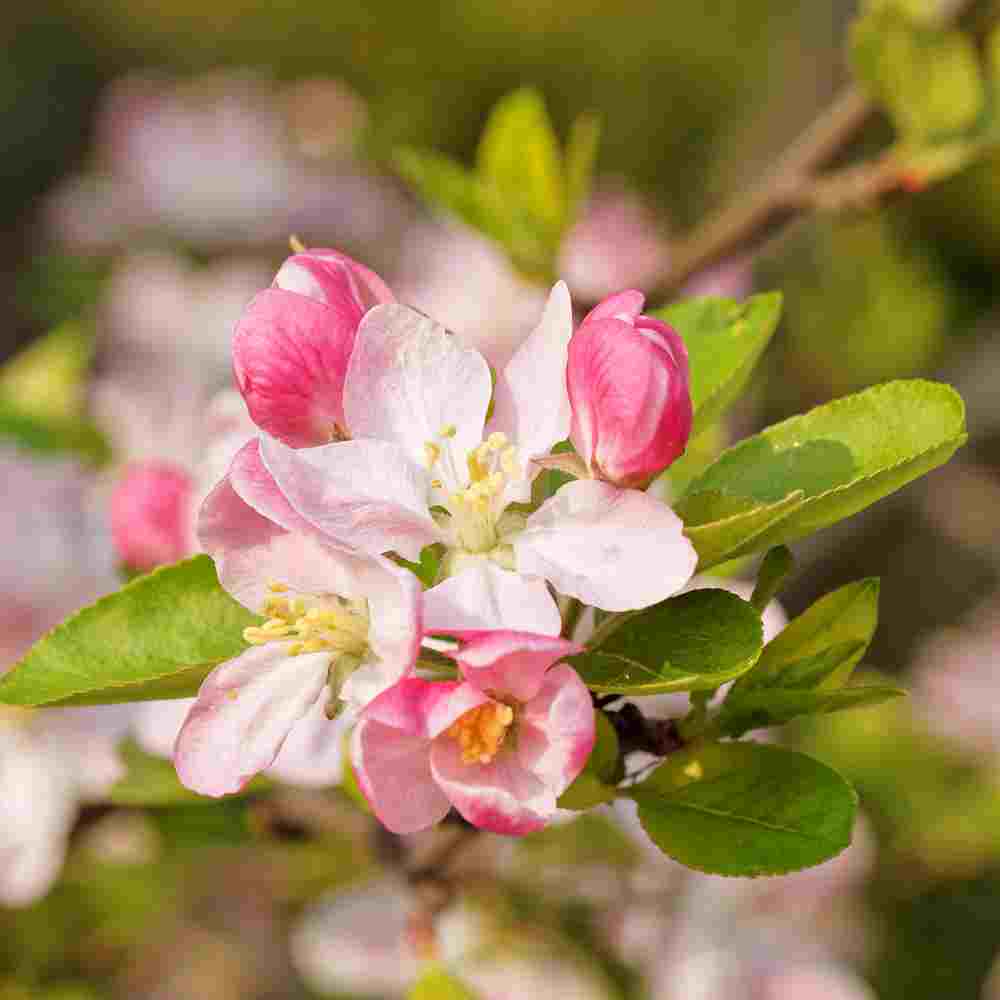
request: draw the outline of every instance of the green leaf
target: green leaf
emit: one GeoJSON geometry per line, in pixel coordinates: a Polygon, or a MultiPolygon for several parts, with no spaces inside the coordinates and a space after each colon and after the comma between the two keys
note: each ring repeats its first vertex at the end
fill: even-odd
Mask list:
{"type": "Polygon", "coordinates": [[[720,875],[751,876],[783,874],[816,865],[836,855],[849,845],[858,800],[851,786],[833,770],[806,755],[775,747],[744,742],[704,744],[670,756],[648,779],[631,790],[644,829],[662,851],[691,868],[720,875]]]}
{"type": "Polygon", "coordinates": [[[800,538],[857,512],[948,460],[966,439],[964,403],[955,391],[944,384],[915,379],[887,383],[837,400],[773,426],[727,450],[717,461],[692,483],[682,511],[713,500],[697,501],[698,494],[713,493],[732,499],[735,505],[784,503],[798,489],[805,495],[774,524],[737,547],[728,556],[741,555],[800,538]]]}
{"type": "Polygon", "coordinates": [[[110,446],[106,438],[98,428],[86,419],[68,419],[53,417],[43,419],[22,410],[15,404],[0,398],[0,439],[5,439],[21,448],[44,455],[59,456],[75,456],[95,466],[106,464],[111,456],[110,446]]]}
{"type": "Polygon", "coordinates": [[[603,711],[595,710],[596,742],[585,768],[558,800],[558,805],[562,808],[574,810],[584,810],[614,799],[618,794],[615,786],[624,776],[616,731],[603,711]]]}
{"type": "Polygon", "coordinates": [[[868,578],[842,587],[824,596],[791,622],[767,645],[753,670],[735,685],[730,696],[749,689],[771,686],[802,687],[810,675],[827,688],[838,687],[846,681],[870,644],[878,621],[879,582],[877,578],[868,578]],[[818,671],[815,663],[808,667],[809,660],[824,653],[829,661],[818,671]]]}
{"type": "Polygon", "coordinates": [[[740,554],[764,547],[755,543],[758,538],[787,518],[798,509],[805,496],[804,491],[798,490],[775,502],[758,502],[747,498],[728,496],[716,491],[705,491],[687,495],[675,504],[674,509],[685,525],[685,533],[699,554],[698,571],[703,572],[740,554]]]}
{"type": "Polygon", "coordinates": [[[211,558],[201,555],[141,577],[77,613],[37,642],[15,668],[0,679],[0,702],[16,705],[97,704],[194,695],[207,670],[247,649],[242,636],[243,628],[261,622],[220,588],[211,558]]]}
{"type": "Polygon", "coordinates": [[[886,685],[859,685],[828,690],[789,688],[776,686],[742,692],[737,699],[727,699],[715,723],[720,733],[737,738],[747,731],[782,724],[801,716],[826,714],[854,708],[868,706],[906,695],[906,690],[886,685]]]}
{"type": "Polygon", "coordinates": [[[426,967],[407,995],[409,1000],[477,1000],[477,995],[473,992],[443,966],[436,963],[426,967]]]}
{"type": "Polygon", "coordinates": [[[451,158],[438,153],[405,146],[394,153],[394,163],[399,173],[429,204],[457,217],[471,227],[484,231],[498,239],[499,234],[490,231],[484,207],[484,197],[481,185],[477,177],[451,158]]]}
{"type": "Polygon", "coordinates": [[[597,115],[584,113],[578,116],[572,123],[565,153],[565,173],[567,204],[567,224],[572,224],[589,197],[598,153],[602,127],[601,120],[597,115]]]}
{"type": "MultiPolygon", "coordinates": [[[[133,741],[125,741],[117,749],[127,772],[111,787],[108,797],[113,804],[127,806],[159,807],[194,803],[211,804],[218,800],[201,796],[181,784],[171,761],[145,753],[133,741]]],[[[237,794],[243,796],[267,790],[273,785],[268,779],[258,776],[237,794]]]]}
{"type": "Polygon", "coordinates": [[[786,546],[778,546],[768,551],[762,562],[750,602],[759,612],[763,611],[780,590],[785,580],[794,567],[794,557],[786,546]]]}
{"type": "Polygon", "coordinates": [[[754,665],[762,650],[762,629],[760,616],[750,604],[730,592],[717,589],[703,589],[680,595],[628,617],[600,643],[600,649],[591,649],[571,660],[589,688],[599,692],[648,695],[679,691],[709,690],[744,673],[754,665]]]}
{"type": "Polygon", "coordinates": [[[483,183],[495,188],[506,206],[517,206],[524,214],[557,239],[566,221],[566,192],[562,171],[560,146],[541,95],[533,89],[521,88],[500,100],[492,110],[481,138],[477,158],[478,173],[483,183]]]}
{"type": "Polygon", "coordinates": [[[941,142],[976,128],[986,105],[985,88],[974,45],[960,30],[941,27],[929,19],[916,17],[899,2],[876,0],[851,28],[851,58],[856,75],[874,97],[885,106],[903,143],[914,148],[941,142]]]}
{"type": "Polygon", "coordinates": [[[691,391],[694,414],[692,436],[696,436],[717,420],[741,393],[753,369],[776,330],[782,307],[781,293],[756,294],[744,302],[721,298],[700,298],[679,302],[657,311],[654,315],[675,328],[684,340],[688,349],[691,373],[691,391]]]}

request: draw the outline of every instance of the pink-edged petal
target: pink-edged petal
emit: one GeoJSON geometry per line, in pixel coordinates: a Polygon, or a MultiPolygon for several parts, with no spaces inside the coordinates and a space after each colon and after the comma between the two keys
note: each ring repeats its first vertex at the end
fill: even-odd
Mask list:
{"type": "Polygon", "coordinates": [[[427,443],[433,443],[443,452],[433,472],[454,490],[467,480],[466,462],[469,451],[479,445],[493,386],[486,359],[432,320],[407,306],[392,304],[375,307],[365,317],[359,329],[345,387],[345,413],[353,436],[391,441],[401,447],[417,466],[427,462],[427,443]]]}
{"type": "Polygon", "coordinates": [[[356,574],[357,591],[367,599],[370,625],[368,640],[373,656],[350,676],[341,689],[340,697],[355,709],[360,709],[377,696],[413,671],[423,634],[422,617],[422,589],[419,580],[410,572],[381,557],[366,559],[356,574]]]}
{"type": "Polygon", "coordinates": [[[181,782],[191,789],[205,795],[220,796],[240,790],[252,777],[274,763],[292,727],[325,695],[330,656],[328,652],[289,655],[290,642],[271,642],[248,650],[213,670],[206,678],[177,740],[174,762],[181,782]]]}
{"type": "Polygon", "coordinates": [[[463,641],[458,651],[449,654],[458,664],[466,681],[494,697],[511,698],[519,702],[528,702],[536,696],[542,687],[546,673],[557,661],[582,651],[582,646],[556,636],[548,636],[510,631],[452,632],[463,641]]]}
{"type": "Polygon", "coordinates": [[[504,432],[517,445],[522,461],[547,454],[555,444],[567,438],[570,430],[571,413],[566,384],[566,370],[569,344],[573,331],[572,309],[569,292],[564,282],[559,281],[552,289],[539,324],[514,355],[497,380],[494,409],[489,429],[504,432]]]}
{"type": "Polygon", "coordinates": [[[377,721],[362,719],[355,728],[351,742],[351,758],[359,787],[377,817],[390,831],[400,834],[413,833],[431,826],[443,819],[450,809],[450,802],[436,784],[430,769],[430,744],[427,739],[377,721]]]}
{"type": "Polygon", "coordinates": [[[380,440],[353,440],[310,449],[294,450],[272,439],[262,442],[262,457],[282,493],[299,513],[332,541],[375,555],[393,550],[416,562],[422,548],[441,539],[440,532],[427,506],[429,480],[426,471],[413,463],[399,446],[380,440]]]}
{"type": "Polygon", "coordinates": [[[423,599],[424,632],[428,634],[458,630],[509,629],[546,635],[558,635],[561,629],[561,617],[557,606],[544,581],[537,579],[528,579],[504,569],[484,558],[425,592],[423,599]]]}
{"type": "Polygon", "coordinates": [[[438,786],[464,818],[478,828],[504,835],[523,835],[543,828],[556,811],[556,794],[522,764],[514,753],[500,752],[489,764],[465,763],[458,742],[445,735],[433,741],[430,756],[431,773],[438,786]]]}
{"type": "Polygon", "coordinates": [[[330,787],[340,782],[343,772],[344,741],[354,717],[344,712],[332,721],[327,717],[325,698],[319,698],[301,719],[293,725],[275,761],[266,772],[269,776],[283,782],[301,787],[314,788],[330,787]]]}
{"type": "Polygon", "coordinates": [[[596,733],[594,711],[590,693],[576,671],[567,664],[558,664],[547,672],[536,695],[522,707],[518,720],[517,756],[520,762],[550,788],[556,796],[561,795],[583,769],[593,749],[596,733]]]}
{"type": "Polygon", "coordinates": [[[424,740],[432,739],[441,733],[466,712],[491,700],[483,692],[466,683],[454,682],[433,682],[418,678],[405,678],[372,701],[365,709],[361,717],[366,720],[383,724],[424,740]]]}
{"type": "Polygon", "coordinates": [[[576,597],[584,603],[610,611],[623,611],[647,607],[676,593],[689,581],[697,563],[697,553],[683,533],[683,524],[667,505],[643,492],[623,489],[595,480],[581,480],[567,484],[530,516],[525,530],[514,541],[518,571],[546,578],[562,593],[576,597]]]}
{"type": "Polygon", "coordinates": [[[596,320],[611,319],[618,319],[631,324],[640,316],[645,303],[645,296],[641,291],[630,289],[609,296],[592,309],[585,317],[582,325],[596,320]]]}
{"type": "Polygon", "coordinates": [[[347,597],[363,596],[359,579],[366,571],[370,558],[327,545],[314,535],[288,532],[243,503],[227,478],[215,488],[203,504],[199,522],[199,537],[204,548],[214,559],[221,584],[232,596],[254,612],[259,612],[264,602],[271,594],[269,585],[272,580],[281,583],[297,594],[334,594],[347,597]]]}
{"type": "Polygon", "coordinates": [[[358,321],[366,310],[377,304],[396,301],[393,293],[376,273],[336,250],[323,248],[310,248],[307,252],[295,254],[287,259],[279,270],[273,282],[274,286],[298,293],[327,304],[336,303],[346,297],[358,307],[358,321]]]}
{"type": "Polygon", "coordinates": [[[233,363],[236,382],[255,424],[294,447],[305,447],[329,441],[344,426],[343,385],[362,310],[348,300],[335,307],[280,288],[270,288],[256,295],[238,323],[233,340],[233,363]]]}
{"type": "Polygon", "coordinates": [[[233,458],[229,468],[228,476],[231,486],[243,501],[263,516],[286,530],[308,534],[315,530],[311,524],[295,510],[281,491],[263,460],[260,450],[262,444],[257,437],[243,445],[233,458]]]}

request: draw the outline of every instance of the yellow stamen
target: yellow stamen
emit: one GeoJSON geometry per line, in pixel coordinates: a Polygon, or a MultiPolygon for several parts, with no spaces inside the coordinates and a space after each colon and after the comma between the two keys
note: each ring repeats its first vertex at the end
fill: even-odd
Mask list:
{"type": "Polygon", "coordinates": [[[514,719],[514,710],[508,705],[495,702],[488,702],[465,713],[448,728],[447,734],[457,742],[460,748],[463,762],[467,764],[488,764],[493,760],[502,747],[514,719]]]}

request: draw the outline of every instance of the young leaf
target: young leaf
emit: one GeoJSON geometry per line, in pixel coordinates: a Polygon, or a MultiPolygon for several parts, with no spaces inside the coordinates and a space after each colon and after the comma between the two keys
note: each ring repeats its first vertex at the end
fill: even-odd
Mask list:
{"type": "Polygon", "coordinates": [[[802,687],[809,682],[829,688],[838,687],[846,681],[871,642],[878,620],[879,581],[874,577],[849,584],[824,596],[794,620],[766,646],[754,669],[734,686],[730,696],[749,689],[773,686],[802,687]],[[826,664],[809,663],[810,659],[826,654],[826,664]]]}
{"type": "Polygon", "coordinates": [[[714,490],[686,495],[673,506],[685,525],[685,533],[698,553],[698,570],[703,573],[710,568],[733,558],[742,552],[761,548],[755,540],[795,512],[805,497],[804,490],[795,490],[785,497],[772,503],[725,495],[714,490]]]}
{"type": "Polygon", "coordinates": [[[240,653],[246,646],[242,637],[243,628],[261,621],[232,599],[219,585],[212,559],[201,555],[143,576],[82,610],[39,640],[18,664],[0,680],[0,702],[14,705],[99,704],[194,695],[206,673],[215,665],[240,653]]]}
{"type": "Polygon", "coordinates": [[[477,1000],[477,995],[468,988],[442,965],[433,964],[426,967],[407,995],[409,1000],[477,1000]]]}
{"type": "Polygon", "coordinates": [[[794,566],[794,557],[786,546],[778,546],[768,551],[758,572],[758,577],[749,602],[761,613],[776,595],[794,566]]]}
{"type": "Polygon", "coordinates": [[[770,687],[742,692],[738,698],[727,698],[716,722],[719,732],[730,737],[738,737],[751,730],[783,724],[800,716],[826,714],[854,708],[868,706],[906,695],[906,690],[885,685],[858,685],[831,690],[803,689],[780,687],[770,687]]]}
{"type": "Polygon", "coordinates": [[[430,205],[456,217],[471,227],[485,232],[498,239],[500,234],[490,231],[484,210],[482,186],[477,178],[460,164],[445,155],[405,146],[395,152],[394,163],[399,173],[430,205]]]}
{"type": "Polygon", "coordinates": [[[710,690],[746,672],[756,661],[762,649],[762,629],[760,616],[750,604],[730,592],[717,589],[702,589],[677,596],[629,617],[597,647],[570,659],[589,688],[599,692],[647,695],[678,691],[710,690]]]}
{"type": "Polygon", "coordinates": [[[742,391],[753,369],[776,330],[781,311],[782,298],[779,292],[754,295],[744,302],[721,298],[701,298],[684,301],[659,310],[653,314],[675,328],[683,338],[688,349],[691,373],[691,391],[694,414],[692,436],[696,436],[720,417],[742,391]]]}
{"type": "Polygon", "coordinates": [[[601,131],[601,120],[597,115],[584,113],[578,116],[572,123],[565,153],[565,174],[567,205],[567,224],[572,224],[590,195],[593,175],[598,153],[601,131]]]}
{"type": "Polygon", "coordinates": [[[964,403],[955,391],[944,384],[915,379],[887,383],[835,401],[772,426],[730,448],[690,486],[686,504],[695,506],[699,493],[719,493],[740,503],[775,504],[799,489],[805,494],[791,512],[729,554],[741,555],[800,538],[855,513],[947,461],[966,439],[964,403]]]}
{"type": "Polygon", "coordinates": [[[86,419],[66,419],[59,417],[42,418],[24,411],[15,404],[0,398],[0,437],[21,448],[44,455],[75,456],[91,465],[100,466],[107,463],[111,456],[110,444],[100,430],[86,419]]]}
{"type": "Polygon", "coordinates": [[[662,851],[691,868],[720,875],[751,876],[783,874],[816,865],[834,856],[849,845],[858,800],[851,786],[833,770],[806,755],[775,747],[744,742],[703,744],[670,756],[649,778],[631,789],[643,828],[662,851]]]}
{"type": "Polygon", "coordinates": [[[595,716],[597,738],[592,752],[585,768],[558,800],[558,805],[562,808],[574,810],[584,810],[605,802],[612,801],[617,795],[616,784],[623,778],[617,733],[604,712],[597,709],[595,716]]]}
{"type": "Polygon", "coordinates": [[[493,108],[480,141],[477,159],[478,174],[483,183],[499,192],[503,202],[510,206],[517,206],[530,218],[537,221],[544,230],[557,238],[566,222],[566,191],[563,178],[560,147],[541,94],[529,88],[522,88],[504,97],[493,108]]]}

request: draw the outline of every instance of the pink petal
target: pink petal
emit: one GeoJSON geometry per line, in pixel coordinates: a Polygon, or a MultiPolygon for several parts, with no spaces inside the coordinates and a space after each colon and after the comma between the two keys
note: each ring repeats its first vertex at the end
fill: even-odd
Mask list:
{"type": "Polygon", "coordinates": [[[344,743],[352,717],[345,713],[332,720],[327,717],[325,699],[320,697],[300,720],[293,725],[273,764],[268,769],[267,774],[280,781],[297,786],[311,788],[331,787],[339,783],[342,779],[344,743]]]}
{"type": "Polygon", "coordinates": [[[609,296],[592,309],[585,317],[582,325],[594,321],[612,318],[632,323],[640,316],[645,303],[645,296],[641,291],[630,289],[609,296]]]}
{"type": "Polygon", "coordinates": [[[558,635],[561,629],[561,615],[544,581],[537,579],[528,579],[503,569],[487,559],[483,559],[425,592],[423,599],[424,631],[429,634],[458,630],[499,629],[503,628],[546,635],[558,635]]]}
{"type": "Polygon", "coordinates": [[[176,742],[175,765],[181,782],[203,795],[219,796],[238,791],[255,775],[274,763],[291,729],[326,693],[330,654],[325,652],[289,656],[290,643],[272,642],[248,650],[216,668],[206,678],[176,742]]]}
{"type": "Polygon", "coordinates": [[[693,574],[698,559],[694,549],[683,533],[683,523],[665,504],[643,492],[623,489],[596,480],[580,480],[565,485],[529,517],[525,531],[516,538],[514,544],[519,572],[548,579],[559,592],[576,597],[587,604],[613,612],[647,607],[680,591],[693,574]]]}
{"type": "Polygon", "coordinates": [[[362,719],[353,732],[351,744],[352,762],[359,786],[376,816],[390,831],[400,834],[413,833],[431,826],[443,819],[450,809],[450,802],[436,784],[430,769],[430,744],[428,740],[377,721],[362,719]]]}
{"type": "Polygon", "coordinates": [[[427,507],[428,478],[425,470],[412,463],[400,447],[382,440],[355,440],[295,451],[274,440],[264,440],[261,454],[280,491],[303,517],[333,542],[376,555],[392,550],[415,562],[422,548],[439,540],[441,534],[427,507]]]}
{"type": "Polygon", "coordinates": [[[261,442],[257,437],[245,443],[232,459],[228,475],[232,488],[243,501],[264,517],[288,531],[310,534],[316,529],[295,510],[281,491],[263,460],[260,450],[261,442]]]}
{"type": "Polygon", "coordinates": [[[581,646],[557,636],[546,636],[510,631],[482,631],[454,633],[459,638],[463,640],[459,650],[450,654],[458,664],[466,680],[480,690],[501,698],[509,697],[519,702],[528,702],[539,693],[548,670],[557,661],[583,651],[581,646]]]}
{"type": "Polygon", "coordinates": [[[305,447],[328,442],[345,424],[343,408],[343,384],[361,312],[357,306],[334,307],[280,288],[270,288],[256,295],[238,323],[233,340],[234,375],[253,420],[264,430],[294,447],[305,447]]]}
{"type": "Polygon", "coordinates": [[[399,445],[416,466],[426,465],[426,445],[433,442],[444,453],[433,473],[456,489],[467,480],[466,458],[470,450],[479,445],[492,391],[491,375],[485,359],[431,319],[405,306],[390,304],[376,307],[366,315],[359,329],[345,387],[345,411],[352,433],[357,437],[378,439],[399,445]],[[444,428],[454,429],[453,436],[441,438],[444,428]]]}
{"type": "Polygon", "coordinates": [[[433,682],[413,677],[402,680],[375,699],[366,707],[361,717],[366,720],[394,728],[424,740],[430,740],[445,730],[464,713],[490,700],[484,693],[470,685],[458,682],[433,682]]]}
{"type": "Polygon", "coordinates": [[[569,435],[571,414],[566,385],[566,369],[569,343],[573,332],[572,308],[566,283],[558,282],[552,289],[540,322],[498,377],[495,393],[495,407],[490,429],[506,433],[517,446],[522,460],[547,454],[556,443],[565,439],[569,435]]]}
{"type": "Polygon", "coordinates": [[[567,664],[558,664],[545,674],[541,687],[533,698],[523,706],[518,719],[517,753],[521,764],[533,773],[558,796],[567,788],[583,769],[593,749],[596,734],[593,704],[589,691],[575,670],[567,664]]]}
{"type": "Polygon", "coordinates": [[[118,556],[131,569],[146,572],[159,565],[176,561],[191,553],[193,546],[190,528],[193,486],[191,476],[182,468],[164,461],[147,461],[130,465],[116,485],[112,494],[110,508],[112,537],[118,556]]]}
{"type": "Polygon", "coordinates": [[[500,752],[489,764],[467,763],[463,761],[458,743],[444,734],[432,743],[430,755],[430,771],[441,790],[464,818],[477,827],[503,835],[523,835],[542,828],[556,811],[556,795],[529,770],[524,767],[514,753],[500,752]]]}
{"type": "Polygon", "coordinates": [[[359,321],[363,313],[376,304],[396,301],[393,293],[377,274],[338,251],[331,249],[311,249],[304,253],[296,254],[286,260],[274,279],[274,286],[301,294],[325,304],[336,304],[346,300],[357,307],[359,321]]]}

